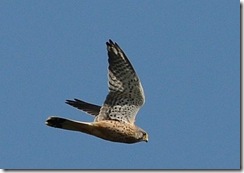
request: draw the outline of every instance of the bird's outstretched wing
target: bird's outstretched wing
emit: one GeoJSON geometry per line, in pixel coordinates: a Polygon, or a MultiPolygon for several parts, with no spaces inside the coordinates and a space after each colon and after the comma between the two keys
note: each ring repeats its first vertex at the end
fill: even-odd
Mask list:
{"type": "Polygon", "coordinates": [[[103,105],[100,111],[98,116],[96,116],[95,121],[108,120],[108,119],[126,122],[127,123],[134,124],[136,115],[142,105],[144,104],[145,100],[143,89],[140,81],[133,67],[123,51],[117,43],[113,43],[110,39],[106,44],[107,46],[109,67],[108,68],[108,80],[109,92],[103,105]]]}
{"type": "Polygon", "coordinates": [[[96,105],[82,101],[78,99],[73,99],[75,100],[66,100],[66,103],[74,107],[87,113],[92,115],[97,116],[99,113],[101,106],[96,105]]]}

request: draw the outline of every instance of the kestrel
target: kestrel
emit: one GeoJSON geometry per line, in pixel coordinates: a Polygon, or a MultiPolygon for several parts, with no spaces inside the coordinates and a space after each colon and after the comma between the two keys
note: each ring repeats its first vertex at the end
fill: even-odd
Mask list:
{"type": "Polygon", "coordinates": [[[110,39],[109,42],[106,42],[108,54],[108,60],[109,64],[108,71],[108,82],[109,92],[107,96],[103,105],[101,106],[96,105],[85,102],[78,99],[70,100],[66,100],[66,103],[87,113],[95,116],[94,122],[83,122],[71,120],[59,117],[49,117],[46,121],[46,125],[57,128],[82,132],[88,134],[101,138],[105,140],[116,142],[127,143],[134,143],[144,141],[148,142],[148,134],[143,130],[135,125],[135,121],[136,115],[144,103],[145,99],[144,92],[140,81],[132,65],[121,48],[119,46],[117,43],[113,43],[110,39]]]}

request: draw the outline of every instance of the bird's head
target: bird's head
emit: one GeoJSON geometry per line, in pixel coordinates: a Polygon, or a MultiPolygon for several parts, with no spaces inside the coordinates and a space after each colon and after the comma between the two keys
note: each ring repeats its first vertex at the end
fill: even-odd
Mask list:
{"type": "Polygon", "coordinates": [[[137,139],[138,137],[139,141],[143,141],[148,142],[148,135],[144,130],[140,129],[139,130],[137,134],[137,139]]]}
{"type": "Polygon", "coordinates": [[[148,142],[148,134],[145,132],[144,132],[142,137],[142,141],[148,142]]]}

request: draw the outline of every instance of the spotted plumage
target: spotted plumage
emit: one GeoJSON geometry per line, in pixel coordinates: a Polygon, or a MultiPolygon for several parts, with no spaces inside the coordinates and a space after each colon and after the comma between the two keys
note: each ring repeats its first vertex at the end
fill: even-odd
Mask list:
{"type": "Polygon", "coordinates": [[[49,117],[46,122],[47,125],[53,127],[77,131],[85,133],[107,140],[115,142],[130,143],[134,143],[142,141],[148,141],[148,135],[145,131],[138,127],[134,124],[137,113],[145,101],[144,92],[140,81],[133,67],[123,51],[117,43],[113,43],[110,39],[106,44],[107,46],[109,67],[108,65],[108,82],[109,92],[102,106],[100,106],[85,102],[78,99],[70,100],[66,100],[66,103],[90,114],[95,116],[94,122],[84,122],[76,121],[58,117],[49,117]]]}

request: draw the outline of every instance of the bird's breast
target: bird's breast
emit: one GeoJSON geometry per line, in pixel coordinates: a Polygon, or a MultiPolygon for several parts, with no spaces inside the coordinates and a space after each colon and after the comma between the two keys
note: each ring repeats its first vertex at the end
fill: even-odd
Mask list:
{"type": "Polygon", "coordinates": [[[109,120],[102,120],[104,121],[100,121],[92,123],[92,125],[94,128],[93,135],[94,135],[103,139],[116,142],[131,143],[139,142],[138,141],[138,139],[137,139],[135,134],[137,130],[137,127],[134,125],[127,123],[117,121],[109,120]]]}

